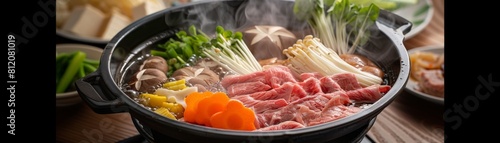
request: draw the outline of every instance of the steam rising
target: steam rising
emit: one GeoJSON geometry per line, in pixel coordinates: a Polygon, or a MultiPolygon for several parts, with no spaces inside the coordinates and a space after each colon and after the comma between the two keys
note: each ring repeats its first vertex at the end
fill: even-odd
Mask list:
{"type": "Polygon", "coordinates": [[[215,27],[219,25],[227,29],[238,31],[246,27],[249,27],[255,25],[267,25],[282,26],[295,33],[298,38],[310,33],[309,26],[305,21],[301,21],[296,18],[293,12],[293,1],[265,0],[226,1],[214,0],[206,0],[199,4],[195,5],[188,9],[182,8],[175,9],[169,14],[165,15],[165,21],[167,25],[174,27],[182,27],[186,28],[191,25],[194,25],[209,35],[215,33],[215,27]],[[211,2],[204,2],[206,1],[213,1],[211,2]]]}
{"type": "Polygon", "coordinates": [[[253,0],[254,1],[250,1],[245,5],[246,6],[239,9],[239,13],[241,13],[243,19],[242,20],[246,19],[247,23],[248,24],[252,25],[253,24],[258,24],[256,23],[267,25],[275,25],[286,26],[288,25],[288,21],[287,16],[293,16],[293,13],[286,13],[289,12],[294,12],[292,11],[288,11],[282,7],[278,6],[277,6],[276,2],[274,2],[270,0],[259,1],[253,0]]]}
{"type": "MultiPolygon", "coordinates": [[[[245,28],[256,25],[271,25],[284,27],[299,37],[312,34],[312,29],[306,21],[298,20],[296,16],[293,12],[294,1],[290,0],[206,0],[191,3],[194,5],[180,6],[171,9],[171,11],[165,14],[165,22],[169,27],[187,29],[190,25],[194,25],[209,36],[215,33],[215,27],[219,25],[227,29],[235,31],[240,31],[245,28]]],[[[360,48],[358,48],[358,52],[374,61],[384,61],[388,55],[394,55],[394,51],[391,47],[396,46],[387,39],[387,35],[380,32],[379,27],[374,25],[371,29],[370,39],[367,44],[360,48]]],[[[405,24],[409,21],[402,20],[393,14],[386,12],[380,12],[378,23],[390,26],[396,26],[405,24]]]]}

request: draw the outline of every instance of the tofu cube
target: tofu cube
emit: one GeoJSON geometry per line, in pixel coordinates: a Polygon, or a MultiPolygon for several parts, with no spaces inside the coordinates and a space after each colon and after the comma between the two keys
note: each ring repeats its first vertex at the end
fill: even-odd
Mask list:
{"type": "Polygon", "coordinates": [[[65,30],[80,36],[91,37],[97,37],[99,36],[102,23],[105,21],[105,14],[98,9],[88,4],[80,6],[74,8],[62,27],[62,30],[65,30]]]}
{"type": "Polygon", "coordinates": [[[134,21],[139,19],[147,15],[157,12],[166,8],[163,2],[164,1],[154,0],[145,0],[145,1],[140,4],[139,4],[132,8],[132,16],[134,21]]]}
{"type": "Polygon", "coordinates": [[[111,14],[106,20],[102,28],[102,33],[100,37],[103,39],[108,40],[112,39],[118,32],[130,24],[131,22],[130,18],[118,12],[112,12],[111,14]]]}

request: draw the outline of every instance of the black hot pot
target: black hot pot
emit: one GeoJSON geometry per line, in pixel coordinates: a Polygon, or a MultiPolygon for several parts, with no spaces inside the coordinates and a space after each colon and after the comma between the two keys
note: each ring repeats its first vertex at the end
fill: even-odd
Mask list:
{"type": "Polygon", "coordinates": [[[368,43],[362,51],[358,51],[382,67],[387,76],[386,82],[393,86],[383,97],[366,109],[353,115],[316,126],[297,129],[263,132],[249,132],[222,130],[172,120],[159,115],[135,102],[132,98],[130,93],[122,86],[131,75],[131,71],[136,63],[137,59],[159,44],[174,36],[176,32],[194,23],[207,33],[213,32],[217,24],[229,29],[234,29],[254,24],[271,24],[285,27],[291,31],[305,31],[306,22],[297,20],[293,13],[293,0],[277,0],[259,1],[253,4],[257,13],[250,13],[241,9],[247,8],[252,0],[224,0],[222,1],[203,1],[164,10],[145,17],[131,24],[119,32],[106,46],[103,52],[98,70],[75,82],[77,90],[81,97],[96,113],[105,114],[128,112],[141,135],[150,142],[208,142],[221,143],[226,142],[230,143],[243,142],[304,142],[308,143],[319,142],[360,142],[374,122],[378,114],[393,101],[405,85],[409,76],[409,57],[403,44],[404,34],[410,31],[412,24],[403,18],[387,11],[381,10],[376,26],[368,43]],[[279,14],[278,18],[271,20],[263,19],[270,14],[279,14]]]}

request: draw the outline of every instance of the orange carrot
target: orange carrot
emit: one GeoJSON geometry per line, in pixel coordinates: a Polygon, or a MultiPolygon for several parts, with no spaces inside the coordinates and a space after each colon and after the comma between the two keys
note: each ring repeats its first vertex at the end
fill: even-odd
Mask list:
{"type": "Polygon", "coordinates": [[[186,122],[195,123],[196,123],[198,103],[203,99],[211,95],[213,93],[209,92],[192,92],[194,93],[190,93],[185,99],[186,104],[186,108],[184,112],[184,119],[186,122]]]}
{"type": "Polygon", "coordinates": [[[229,98],[225,93],[221,92],[217,92],[201,100],[198,104],[196,122],[203,125],[211,127],[210,120],[211,116],[216,113],[225,110],[226,106],[229,101],[229,98]]]}
{"type": "Polygon", "coordinates": [[[251,131],[256,129],[255,124],[254,126],[255,116],[253,110],[244,106],[242,102],[238,101],[239,100],[230,99],[226,107],[223,111],[215,113],[210,119],[210,124],[211,122],[212,127],[225,129],[242,130],[251,131]]]}

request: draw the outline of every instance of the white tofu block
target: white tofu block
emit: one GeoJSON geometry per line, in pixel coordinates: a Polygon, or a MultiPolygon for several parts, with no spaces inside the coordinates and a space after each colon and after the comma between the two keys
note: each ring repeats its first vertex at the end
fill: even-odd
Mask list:
{"type": "Polygon", "coordinates": [[[100,30],[101,26],[105,19],[105,14],[98,9],[92,6],[87,4],[88,5],[79,6],[74,8],[69,16],[66,20],[61,30],[65,30],[80,36],[93,37],[98,37],[100,33],[100,30]]]}
{"type": "Polygon", "coordinates": [[[112,13],[108,18],[102,27],[103,31],[101,35],[101,38],[106,40],[110,40],[113,37],[121,30],[127,26],[131,23],[131,20],[126,16],[118,12],[112,12],[112,13]]]}
{"type": "Polygon", "coordinates": [[[145,1],[140,4],[139,4],[134,7],[133,6],[132,13],[133,19],[134,21],[139,19],[145,16],[156,12],[162,10],[166,8],[163,2],[164,1],[154,0],[145,0],[145,1]]]}

